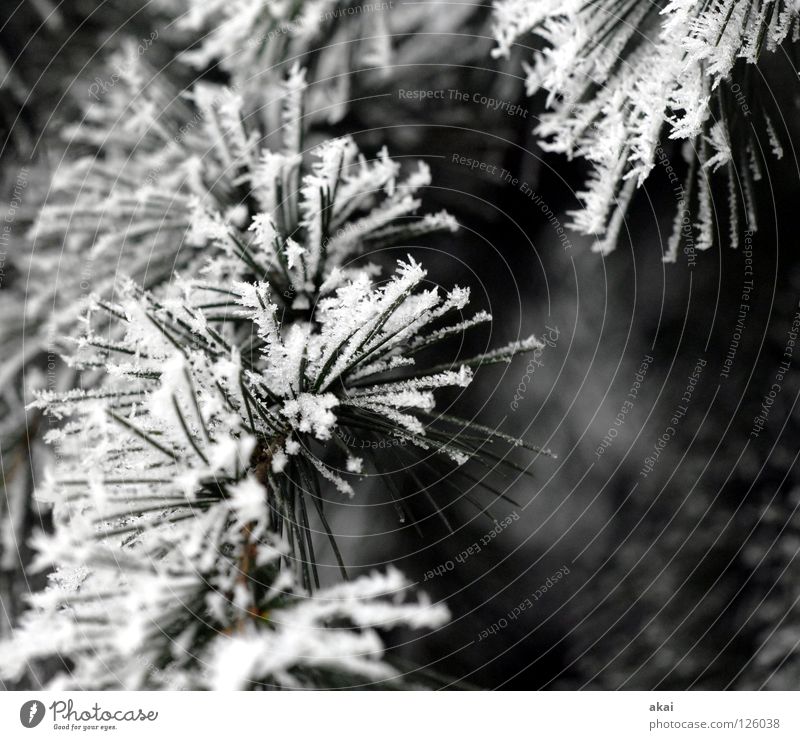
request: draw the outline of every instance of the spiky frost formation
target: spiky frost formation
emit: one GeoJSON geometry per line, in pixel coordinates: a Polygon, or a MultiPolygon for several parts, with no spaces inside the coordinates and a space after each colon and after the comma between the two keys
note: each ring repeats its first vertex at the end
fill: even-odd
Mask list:
{"type": "Polygon", "coordinates": [[[32,659],[57,655],[67,660],[70,668],[51,680],[52,689],[276,689],[395,686],[407,683],[385,658],[380,631],[396,627],[437,628],[449,618],[446,608],[424,600],[406,601],[409,585],[395,568],[320,590],[311,598],[280,565],[286,545],[249,519],[259,513],[265,521],[269,514],[262,500],[253,499],[242,509],[235,502],[249,498],[241,485],[229,506],[221,506],[196,517],[191,526],[158,531],[143,529],[126,552],[107,543],[89,545],[65,538],[48,544],[47,553],[60,564],[47,591],[35,595],[14,641],[2,647],[4,676],[20,675],[32,659]],[[208,558],[210,547],[218,550],[216,558],[208,558]]]}
{"type": "MultiPolygon", "coordinates": [[[[531,32],[544,39],[547,48],[534,54],[533,64],[525,65],[527,93],[547,90],[549,110],[536,128],[545,149],[588,160],[593,172],[580,196],[584,208],[572,214],[575,229],[598,238],[594,250],[606,254],[614,249],[630,201],[656,165],[661,136],[688,142],[683,153],[690,163],[683,191],[687,202],[694,192],[698,203],[696,249],[709,249],[714,239],[709,173],[724,168],[730,177],[731,242],[737,244],[736,210],[743,206],[751,229],[756,227],[752,206],[752,181],[760,179],[761,150],[783,154],[771,120],[746,83],[731,89],[738,63],[755,64],[764,50],[773,51],[787,39],[798,40],[798,5],[793,0],[676,0],[660,3],[610,0],[590,4],[581,0],[498,0],[495,7],[496,56],[507,56],[518,39],[531,32]],[[743,145],[731,148],[732,129],[742,129],[743,145]],[[764,130],[764,143],[755,142],[751,126],[764,130]],[[732,151],[741,151],[741,161],[734,160],[732,151]]],[[[664,261],[674,261],[680,245],[683,213],[679,215],[664,261]]]]}
{"type": "Polygon", "coordinates": [[[213,264],[217,280],[180,282],[159,298],[129,285],[125,301],[112,305],[101,301],[70,363],[87,374],[100,369],[107,377],[97,388],[59,393],[41,392],[36,405],[69,422],[49,436],[60,445],[64,460],[53,483],[57,496],[74,497],[73,486],[90,487],[91,479],[81,472],[87,461],[105,472],[121,465],[126,471],[159,469],[159,495],[195,495],[197,487],[224,478],[239,479],[253,465],[269,489],[277,492],[292,465],[310,466],[345,494],[352,494],[351,485],[313,453],[315,443],[327,443],[341,427],[368,425],[426,450],[435,448],[460,465],[472,450],[472,445],[455,437],[449,445],[429,435],[419,414],[435,410],[435,389],[467,387],[472,379],[472,366],[508,361],[515,355],[542,346],[533,338],[446,367],[418,368],[414,355],[424,347],[492,319],[484,311],[465,321],[441,325],[465,308],[470,292],[459,288],[442,297],[437,289],[420,290],[426,272],[411,259],[387,282],[376,287],[366,272],[357,273],[319,301],[310,321],[279,319],[279,306],[272,301],[269,284],[232,281],[222,277],[224,266],[213,264]],[[218,441],[215,430],[224,431],[218,441]]]}
{"type": "MultiPolygon", "coordinates": [[[[231,290],[199,281],[178,282],[158,299],[130,285],[123,303],[96,307],[107,317],[97,323],[91,316],[71,363],[83,371],[104,373],[106,379],[91,390],[40,394],[39,404],[66,422],[48,438],[57,445],[61,461],[38,496],[55,504],[56,534],[37,539],[41,565],[59,566],[48,590],[32,598],[33,611],[3,653],[2,674],[14,679],[31,660],[54,654],[70,660],[74,668],[55,685],[79,688],[299,687],[396,680],[397,673],[384,661],[377,629],[395,626],[436,627],[446,619],[446,609],[424,601],[402,605],[396,598],[408,585],[394,570],[312,593],[319,585],[308,513],[312,503],[325,529],[325,487],[350,495],[364,463],[344,451],[341,470],[324,445],[338,429],[349,435],[367,429],[404,439],[421,450],[436,450],[459,466],[482,451],[473,439],[442,432],[419,416],[435,408],[433,389],[469,385],[470,365],[509,361],[515,354],[542,346],[533,338],[464,362],[455,368],[396,373],[415,365],[413,354],[421,347],[489,319],[486,314],[432,330],[442,319],[465,307],[469,293],[458,288],[442,298],[437,290],[419,290],[425,272],[410,260],[385,285],[373,286],[367,273],[356,274],[320,303],[311,322],[278,323],[268,284],[235,282],[231,290]]],[[[484,437],[520,444],[495,431],[484,437]]],[[[213,270],[219,276],[228,266],[223,259],[213,270]]]]}
{"type": "Polygon", "coordinates": [[[287,81],[281,151],[263,149],[244,122],[240,100],[228,91],[199,86],[192,93],[201,128],[185,130],[180,141],[166,138],[165,117],[146,114],[145,129],[135,134],[110,124],[116,103],[97,111],[89,127],[76,132],[108,154],[69,169],[59,186],[74,194],[74,202],[44,209],[37,233],[66,236],[76,254],[92,248],[99,258],[112,249],[128,279],[109,269],[73,334],[69,363],[82,379],[80,390],[40,393],[36,404],[58,422],[48,436],[60,459],[38,497],[54,506],[55,534],[37,540],[41,566],[57,566],[50,588],[32,598],[32,611],[13,641],[4,646],[3,674],[15,678],[30,660],[54,654],[69,660],[70,671],[55,684],[81,688],[320,686],[399,679],[383,655],[378,629],[395,626],[436,627],[446,618],[445,607],[397,600],[407,585],[394,570],[321,590],[311,522],[325,530],[344,579],[348,575],[324,511],[328,496],[350,495],[366,466],[375,467],[376,457],[355,458],[341,439],[351,436],[393,438],[459,469],[471,459],[521,469],[488,449],[493,443],[539,450],[493,429],[436,412],[434,390],[468,387],[475,369],[542,347],[533,336],[472,358],[432,367],[418,361],[427,348],[492,319],[486,312],[463,318],[470,291],[457,287],[445,294],[425,285],[426,271],[409,256],[388,279],[377,281],[381,269],[360,259],[365,253],[429,231],[456,228],[446,213],[413,219],[420,204],[415,195],[430,179],[423,165],[404,180],[385,152],[367,163],[350,138],[329,140],[313,150],[307,167],[301,154],[302,73],[297,69],[287,81]],[[141,174],[155,167],[166,179],[142,184],[141,174]]]}
{"type": "MultiPolygon", "coordinates": [[[[87,280],[57,284],[57,301],[65,306],[80,306],[87,282],[93,294],[110,295],[119,274],[132,278],[145,287],[157,285],[176,272],[195,274],[214,251],[245,262],[258,278],[267,278],[303,303],[351,257],[374,247],[392,245],[431,231],[457,228],[453,218],[443,213],[413,219],[421,203],[415,196],[431,179],[425,165],[402,180],[399,167],[385,152],[368,163],[349,136],[327,141],[303,156],[302,118],[305,73],[296,68],[285,81],[279,132],[282,144],[274,149],[262,146],[263,134],[244,115],[242,98],[226,88],[199,82],[184,101],[161,78],[149,77],[143,63],[87,112],[87,122],[68,132],[74,143],[94,150],[93,154],[63,167],[56,175],[54,201],[44,207],[33,233],[37,241],[66,243],[60,270],[84,268],[87,280]]],[[[55,313],[59,327],[75,320],[75,309],[55,313]]],[[[39,258],[37,271],[53,270],[55,266],[39,258]]],[[[44,305],[53,298],[49,294],[38,299],[44,305]]]]}
{"type": "MultiPolygon", "coordinates": [[[[65,131],[71,150],[82,155],[76,160],[66,160],[55,173],[48,200],[31,231],[33,245],[28,255],[13,255],[28,277],[23,316],[4,325],[0,340],[4,350],[0,368],[8,402],[1,437],[5,459],[27,460],[26,417],[19,395],[22,375],[35,380],[35,366],[55,357],[64,334],[74,334],[76,322],[92,295],[111,300],[121,277],[155,290],[177,272],[188,277],[198,276],[210,258],[225,255],[227,268],[218,260],[209,281],[225,275],[271,281],[273,299],[291,312],[307,315],[322,289],[332,291],[348,274],[348,260],[369,249],[390,246],[439,229],[455,230],[456,222],[446,214],[418,216],[419,192],[431,180],[424,164],[404,177],[385,151],[368,162],[349,137],[328,141],[309,152],[304,151],[302,112],[305,89],[305,72],[294,68],[270,109],[275,128],[264,131],[242,112],[242,98],[224,87],[199,83],[182,96],[167,78],[127,51],[115,65],[121,76],[99,99],[88,102],[83,122],[65,131]]],[[[14,486],[15,509],[25,512],[24,482],[14,486]]],[[[47,386],[64,389],[73,381],[60,370],[47,386]]],[[[2,550],[11,554],[17,548],[1,529],[2,550]]],[[[8,294],[9,311],[19,312],[19,296],[8,294]]],[[[26,206],[36,199],[28,189],[26,206]]]]}

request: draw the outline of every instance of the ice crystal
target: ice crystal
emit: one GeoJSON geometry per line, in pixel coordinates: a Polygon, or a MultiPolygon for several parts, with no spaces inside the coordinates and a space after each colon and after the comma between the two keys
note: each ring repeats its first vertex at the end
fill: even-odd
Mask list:
{"type": "MultiPolygon", "coordinates": [[[[444,607],[423,601],[400,605],[393,596],[407,586],[394,570],[307,595],[319,584],[308,526],[306,491],[326,483],[348,495],[365,462],[346,453],[341,474],[323,444],[338,429],[350,435],[366,427],[407,440],[422,449],[435,449],[459,466],[478,450],[455,434],[443,439],[420,413],[434,409],[434,390],[471,383],[470,358],[458,370],[421,369],[412,377],[397,380],[391,358],[412,354],[420,331],[464,307],[465,291],[458,289],[447,295],[419,288],[426,272],[410,258],[382,285],[374,285],[367,274],[356,275],[322,301],[309,321],[279,323],[267,283],[234,283],[230,289],[198,280],[179,280],[156,296],[130,283],[114,305],[97,299],[70,362],[83,372],[101,370],[106,378],[95,389],[41,394],[37,404],[66,421],[49,436],[62,459],[38,495],[54,504],[56,534],[39,539],[40,564],[60,566],[49,590],[33,597],[31,614],[5,651],[4,674],[14,676],[32,659],[54,653],[69,656],[76,667],[59,685],[78,687],[306,687],[320,671],[331,671],[342,681],[393,681],[397,674],[383,659],[378,629],[399,625],[436,627],[447,617],[444,607]],[[41,639],[45,624],[53,639],[41,639]],[[209,675],[197,668],[209,661],[209,675]]],[[[529,339],[489,354],[487,364],[542,345],[529,339]]],[[[324,499],[311,495],[320,520],[325,522],[324,499]]]]}
{"type": "Polygon", "coordinates": [[[102,141],[96,128],[119,102],[97,111],[92,123],[76,132],[108,155],[67,169],[59,186],[74,202],[44,208],[36,233],[65,237],[77,254],[89,248],[108,269],[70,327],[66,360],[82,381],[79,389],[39,392],[34,404],[56,422],[47,437],[59,459],[36,495],[54,508],[55,532],[35,540],[39,567],[57,566],[49,588],[31,598],[31,609],[14,639],[3,646],[2,674],[17,677],[29,661],[57,654],[70,660],[71,670],[52,685],[79,688],[290,688],[401,680],[384,654],[379,631],[397,626],[437,628],[446,618],[446,608],[418,599],[402,601],[408,585],[394,569],[350,580],[326,516],[328,497],[354,496],[361,476],[376,466],[376,456],[354,457],[340,440],[358,435],[392,438],[457,469],[473,459],[514,466],[485,449],[495,441],[516,447],[523,441],[459,418],[435,413],[437,392],[469,387],[475,370],[544,346],[533,337],[444,365],[426,365],[423,350],[492,319],[485,311],[464,318],[470,291],[431,287],[424,267],[407,255],[388,277],[365,259],[373,248],[390,246],[429,231],[456,228],[448,214],[415,217],[429,172],[422,164],[405,177],[384,150],[369,162],[349,137],[329,140],[302,157],[301,103],[305,75],[295,68],[288,78],[283,113],[283,149],[266,149],[246,122],[239,98],[228,90],[199,83],[187,98],[197,110],[197,125],[175,138],[166,115],[139,117],[136,134],[112,126],[102,141]],[[346,583],[321,589],[311,521],[324,531],[346,583]],[[155,167],[166,180],[145,182],[139,176],[155,167]]]}
{"type": "MultiPolygon", "coordinates": [[[[583,233],[596,236],[595,250],[605,255],[615,247],[624,216],[636,188],[642,185],[656,165],[663,138],[690,141],[689,157],[699,165],[690,169],[691,180],[683,192],[694,186],[700,206],[696,244],[700,250],[712,245],[714,222],[705,212],[710,198],[708,173],[731,161],[731,148],[725,120],[738,117],[760,118],[776,157],[782,154],[780,142],[767,113],[751,102],[750,87],[736,82],[737,63],[756,64],[763,50],[774,50],[788,38],[797,40],[799,8],[794,0],[712,0],[672,0],[660,3],[611,0],[588,4],[580,0],[497,0],[495,7],[496,56],[508,56],[517,40],[531,32],[545,40],[545,48],[534,53],[533,63],[526,66],[528,94],[546,90],[548,108],[536,130],[548,150],[587,160],[593,169],[584,190],[578,194],[584,207],[573,215],[573,226],[583,233]]],[[[728,168],[735,209],[740,207],[732,168],[728,168]]],[[[745,190],[756,177],[756,168],[744,167],[745,190]]],[[[664,260],[674,261],[677,251],[678,231],[664,260]]],[[[754,158],[760,147],[751,141],[743,145],[754,158]]]]}

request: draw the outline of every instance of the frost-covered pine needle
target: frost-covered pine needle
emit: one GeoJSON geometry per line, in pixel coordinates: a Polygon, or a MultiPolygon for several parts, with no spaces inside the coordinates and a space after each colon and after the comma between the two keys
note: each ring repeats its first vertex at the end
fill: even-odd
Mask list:
{"type": "Polygon", "coordinates": [[[329,499],[356,495],[361,476],[375,467],[375,457],[358,458],[330,442],[355,435],[391,437],[456,469],[474,460],[493,465],[515,465],[485,448],[497,443],[512,449],[526,444],[499,431],[435,412],[437,393],[468,388],[477,370],[544,346],[533,337],[441,367],[424,363],[425,349],[492,319],[484,312],[464,317],[470,291],[430,287],[425,269],[409,255],[386,277],[364,258],[374,246],[393,245],[426,232],[457,228],[448,214],[418,216],[419,192],[430,180],[422,164],[405,176],[384,150],[369,162],[349,137],[332,139],[304,154],[299,114],[305,78],[298,68],[287,79],[281,151],[261,147],[259,131],[247,125],[240,99],[228,90],[198,83],[187,98],[198,127],[178,130],[157,99],[131,132],[116,129],[103,141],[98,129],[121,102],[113,100],[77,133],[109,155],[69,167],[58,186],[73,202],[44,209],[36,233],[69,240],[76,253],[88,249],[110,269],[112,254],[127,279],[108,269],[82,313],[69,326],[67,361],[83,382],[76,390],[40,392],[34,404],[56,422],[48,437],[59,459],[36,494],[53,507],[55,531],[35,541],[39,567],[55,567],[49,588],[31,598],[31,609],[0,657],[1,674],[15,679],[31,660],[58,655],[71,665],[52,685],[76,688],[302,688],[402,681],[384,654],[380,631],[394,627],[437,628],[447,619],[446,607],[409,594],[409,584],[393,568],[350,580],[325,513],[329,499]],[[321,589],[311,520],[326,532],[345,582],[321,589]]]}
{"type": "MultiPolygon", "coordinates": [[[[531,32],[546,42],[525,67],[528,94],[546,90],[548,108],[536,129],[546,149],[587,160],[592,170],[584,190],[578,193],[583,208],[572,214],[574,229],[596,238],[595,251],[605,254],[613,250],[635,189],[643,184],[656,165],[663,137],[691,142],[687,156],[700,164],[692,168],[699,213],[695,224],[697,249],[707,248],[714,242],[714,222],[704,211],[710,198],[708,173],[732,161],[727,120],[742,120],[743,146],[754,158],[762,148],[782,157],[781,145],[764,102],[738,73],[741,67],[757,63],[764,50],[773,51],[786,41],[797,42],[800,10],[794,0],[672,0],[658,3],[618,0],[587,3],[582,0],[496,0],[495,11],[496,56],[508,56],[516,42],[531,32]],[[770,143],[761,147],[752,139],[756,126],[766,132],[770,143]]],[[[758,163],[740,173],[746,190],[757,177],[758,163]]],[[[674,243],[664,259],[674,261],[677,250],[674,243]]],[[[731,205],[738,210],[741,199],[735,192],[731,205]]]]}

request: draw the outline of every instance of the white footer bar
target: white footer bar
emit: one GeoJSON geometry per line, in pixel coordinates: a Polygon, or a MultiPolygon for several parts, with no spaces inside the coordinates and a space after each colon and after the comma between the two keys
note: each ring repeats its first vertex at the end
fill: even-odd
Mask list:
{"type": "Polygon", "coordinates": [[[142,737],[223,738],[263,738],[273,740],[421,740],[429,738],[507,740],[566,738],[637,740],[644,738],[800,738],[800,696],[791,692],[539,692],[360,692],[212,693],[123,692],[0,692],[0,738],[88,737],[142,737]]]}

